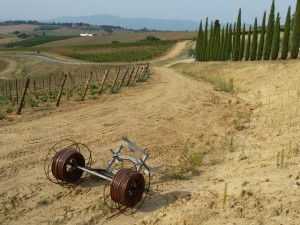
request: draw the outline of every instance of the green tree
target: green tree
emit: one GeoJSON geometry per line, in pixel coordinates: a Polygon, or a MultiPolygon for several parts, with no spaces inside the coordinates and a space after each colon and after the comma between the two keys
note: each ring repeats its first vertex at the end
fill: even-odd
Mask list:
{"type": "Polygon", "coordinates": [[[230,24],[229,28],[228,37],[226,49],[226,60],[230,60],[231,59],[232,47],[232,24],[230,24]]]}
{"type": "Polygon", "coordinates": [[[232,52],[231,59],[233,60],[235,49],[233,48],[235,48],[236,34],[236,23],[235,21],[232,35],[232,52]]]}
{"type": "Polygon", "coordinates": [[[213,56],[213,60],[216,60],[214,61],[218,60],[218,56],[220,45],[220,26],[215,26],[215,35],[214,39],[215,39],[214,43],[213,56]]]}
{"type": "Polygon", "coordinates": [[[245,60],[248,61],[249,60],[250,52],[251,37],[251,28],[252,30],[251,24],[248,31],[248,37],[246,49],[245,56],[245,60]]]}
{"type": "Polygon", "coordinates": [[[266,34],[266,38],[265,42],[264,51],[263,56],[264,54],[264,60],[269,60],[270,58],[272,44],[272,40],[274,31],[274,23],[275,5],[274,0],[273,0],[269,16],[267,29],[266,34]]]}
{"type": "Polygon", "coordinates": [[[245,24],[244,22],[242,36],[240,47],[239,54],[239,60],[242,61],[244,57],[245,45],[245,32],[246,34],[245,29],[245,24]]]}
{"type": "Polygon", "coordinates": [[[235,39],[234,48],[233,57],[233,61],[237,61],[239,59],[240,43],[241,26],[241,7],[239,10],[236,26],[235,39]]]}
{"type": "Polygon", "coordinates": [[[258,49],[257,56],[257,60],[261,60],[262,58],[263,51],[264,47],[265,33],[265,24],[266,16],[266,12],[265,10],[262,23],[261,32],[259,44],[258,49]]]}
{"type": "Polygon", "coordinates": [[[275,28],[272,41],[271,60],[276,60],[278,57],[279,50],[280,44],[280,15],[278,12],[276,19],[275,28]]]}
{"type": "Polygon", "coordinates": [[[222,52],[222,61],[225,61],[226,59],[226,53],[228,42],[229,30],[228,23],[226,24],[225,35],[224,42],[222,52]]]}
{"type": "Polygon", "coordinates": [[[199,26],[199,28],[196,42],[195,53],[195,59],[196,61],[200,61],[201,56],[201,52],[202,38],[203,34],[201,33],[203,32],[202,29],[202,19],[199,26]]]}
{"type": "Polygon", "coordinates": [[[253,33],[253,36],[251,44],[250,59],[252,61],[256,60],[257,50],[258,34],[257,22],[257,18],[255,18],[253,33]]]}
{"type": "Polygon", "coordinates": [[[289,7],[288,10],[286,18],[285,26],[284,30],[284,34],[282,43],[281,54],[281,59],[285,60],[286,59],[287,59],[289,47],[290,28],[291,12],[291,7],[289,7]]]}
{"type": "Polygon", "coordinates": [[[225,35],[225,31],[224,27],[222,28],[221,39],[220,46],[218,54],[218,60],[221,61],[222,61],[222,54],[224,50],[224,45],[225,35]]]}
{"type": "Polygon", "coordinates": [[[20,31],[14,31],[13,34],[15,34],[17,37],[20,33],[20,31]]]}
{"type": "Polygon", "coordinates": [[[293,22],[292,39],[291,53],[291,57],[292,59],[296,59],[297,58],[299,53],[300,31],[300,0],[297,0],[297,3],[296,10],[293,22]]]}
{"type": "Polygon", "coordinates": [[[207,60],[210,61],[212,60],[214,43],[214,29],[213,22],[211,22],[210,34],[209,36],[208,49],[207,53],[208,55],[207,60]]]}
{"type": "Polygon", "coordinates": [[[206,18],[205,31],[204,30],[203,45],[203,50],[201,55],[202,61],[207,61],[207,52],[208,36],[208,18],[206,18]]]}

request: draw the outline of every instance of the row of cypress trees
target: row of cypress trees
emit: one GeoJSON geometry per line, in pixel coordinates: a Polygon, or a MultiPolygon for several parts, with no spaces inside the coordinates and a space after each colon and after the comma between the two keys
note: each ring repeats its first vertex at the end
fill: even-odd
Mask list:
{"type": "Polygon", "coordinates": [[[290,58],[294,59],[298,58],[300,41],[300,0],[297,0],[296,10],[292,22],[291,19],[291,7],[289,7],[287,12],[283,38],[281,40],[280,33],[281,29],[280,20],[280,15],[278,12],[275,21],[275,4],[273,0],[268,20],[268,23],[266,27],[266,11],[264,14],[261,26],[259,30],[258,25],[257,18],[255,18],[254,25],[250,25],[248,31],[244,22],[242,30],[241,27],[241,8],[239,11],[237,21],[233,26],[227,23],[222,29],[218,20],[211,22],[210,29],[208,31],[208,18],[206,18],[205,26],[204,28],[201,20],[196,43],[195,56],[195,60],[200,61],[218,61],[233,60],[231,61],[251,60],[251,61],[264,59],[265,60],[277,60],[281,54],[281,59],[287,59],[290,52],[290,58]],[[260,39],[258,37],[260,32],[260,39]]]}

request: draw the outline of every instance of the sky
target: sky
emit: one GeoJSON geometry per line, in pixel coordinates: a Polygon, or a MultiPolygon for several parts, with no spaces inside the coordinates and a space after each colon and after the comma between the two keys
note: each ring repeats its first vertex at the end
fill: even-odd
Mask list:
{"type": "MultiPolygon", "coordinates": [[[[260,22],[262,19],[263,13],[266,9],[267,15],[270,9],[272,0],[146,0],[59,0],[0,0],[0,21],[20,19],[25,20],[46,20],[64,16],[84,16],[100,14],[106,14],[129,18],[145,18],[172,19],[191,20],[199,22],[207,17],[211,20],[219,19],[221,23],[233,22],[236,21],[239,7],[242,9],[242,21],[248,23],[253,23],[256,16],[260,22]]],[[[275,0],[275,11],[280,13],[282,22],[284,22],[289,5],[294,13],[297,0],[275,0]]]]}

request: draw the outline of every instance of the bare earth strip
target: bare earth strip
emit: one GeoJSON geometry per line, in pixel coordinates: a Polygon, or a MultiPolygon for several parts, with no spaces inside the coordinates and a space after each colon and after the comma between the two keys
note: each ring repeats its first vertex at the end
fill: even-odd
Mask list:
{"type": "MultiPolygon", "coordinates": [[[[299,139],[299,117],[296,113],[297,97],[294,85],[290,84],[293,92],[283,91],[280,77],[269,86],[268,82],[279,70],[272,71],[263,80],[262,71],[267,74],[270,68],[265,70],[263,64],[255,74],[247,64],[240,64],[238,68],[229,66],[217,72],[226,78],[233,76],[243,91],[238,94],[239,98],[223,92],[216,92],[211,85],[180,74],[176,70],[165,67],[152,67],[153,75],[148,83],[131,88],[122,90],[122,94],[106,96],[102,99],[74,106],[66,104],[46,116],[28,116],[18,122],[1,126],[0,133],[0,224],[281,224],[298,224],[300,211],[299,186],[299,157],[294,150],[299,142],[292,142],[289,158],[285,158],[282,168],[276,166],[277,152],[284,148],[288,156],[288,138],[299,139]],[[67,189],[46,180],[43,170],[43,161],[48,149],[60,139],[69,138],[87,144],[92,150],[95,167],[103,167],[110,157],[108,149],[117,147],[121,135],[126,135],[142,147],[147,148],[151,155],[148,162],[154,169],[150,197],[135,216],[119,216],[110,218],[113,214],[104,207],[102,196],[104,182],[89,178],[79,186],[67,189]],[[188,174],[189,180],[177,180],[173,177],[175,169],[186,161],[185,144],[190,153],[200,152],[205,153],[203,164],[196,173],[188,174]],[[287,98],[281,109],[280,103],[269,95],[275,91],[281,99],[287,98]],[[290,107],[292,118],[289,124],[287,115],[283,120],[280,113],[284,110],[290,112],[286,107],[290,107]],[[224,201],[224,183],[228,184],[227,196],[224,201]],[[47,199],[47,205],[38,204],[47,199]],[[248,74],[257,75],[254,80],[248,74]],[[234,140],[231,147],[230,140],[234,140]]],[[[300,82],[296,72],[300,63],[286,65],[282,65],[283,69],[290,68],[294,83],[300,82]]],[[[186,71],[191,63],[181,67],[186,71]]],[[[197,73],[205,73],[200,68],[197,73]]],[[[201,67],[208,64],[195,64],[201,67]]],[[[209,68],[204,69],[209,74],[209,68]]],[[[218,67],[217,63],[212,68],[218,67]]]]}

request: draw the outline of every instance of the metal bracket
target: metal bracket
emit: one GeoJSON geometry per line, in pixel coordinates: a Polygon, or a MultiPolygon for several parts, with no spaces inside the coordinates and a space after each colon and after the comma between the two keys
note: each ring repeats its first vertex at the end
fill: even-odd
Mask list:
{"type": "Polygon", "coordinates": [[[124,147],[123,144],[120,144],[115,152],[112,150],[110,150],[112,154],[112,158],[107,165],[105,169],[108,171],[112,172],[112,166],[116,161],[129,160],[133,162],[136,166],[137,167],[137,171],[140,172],[142,168],[143,167],[144,167],[146,172],[150,172],[150,168],[146,165],[146,161],[149,156],[149,153],[148,153],[143,149],[138,146],[138,145],[131,141],[125,136],[123,136],[122,139],[125,143],[129,149],[132,157],[126,156],[122,154],[121,155],[121,151],[124,147]],[[144,156],[141,158],[139,158],[137,154],[137,152],[139,152],[144,156]]]}

